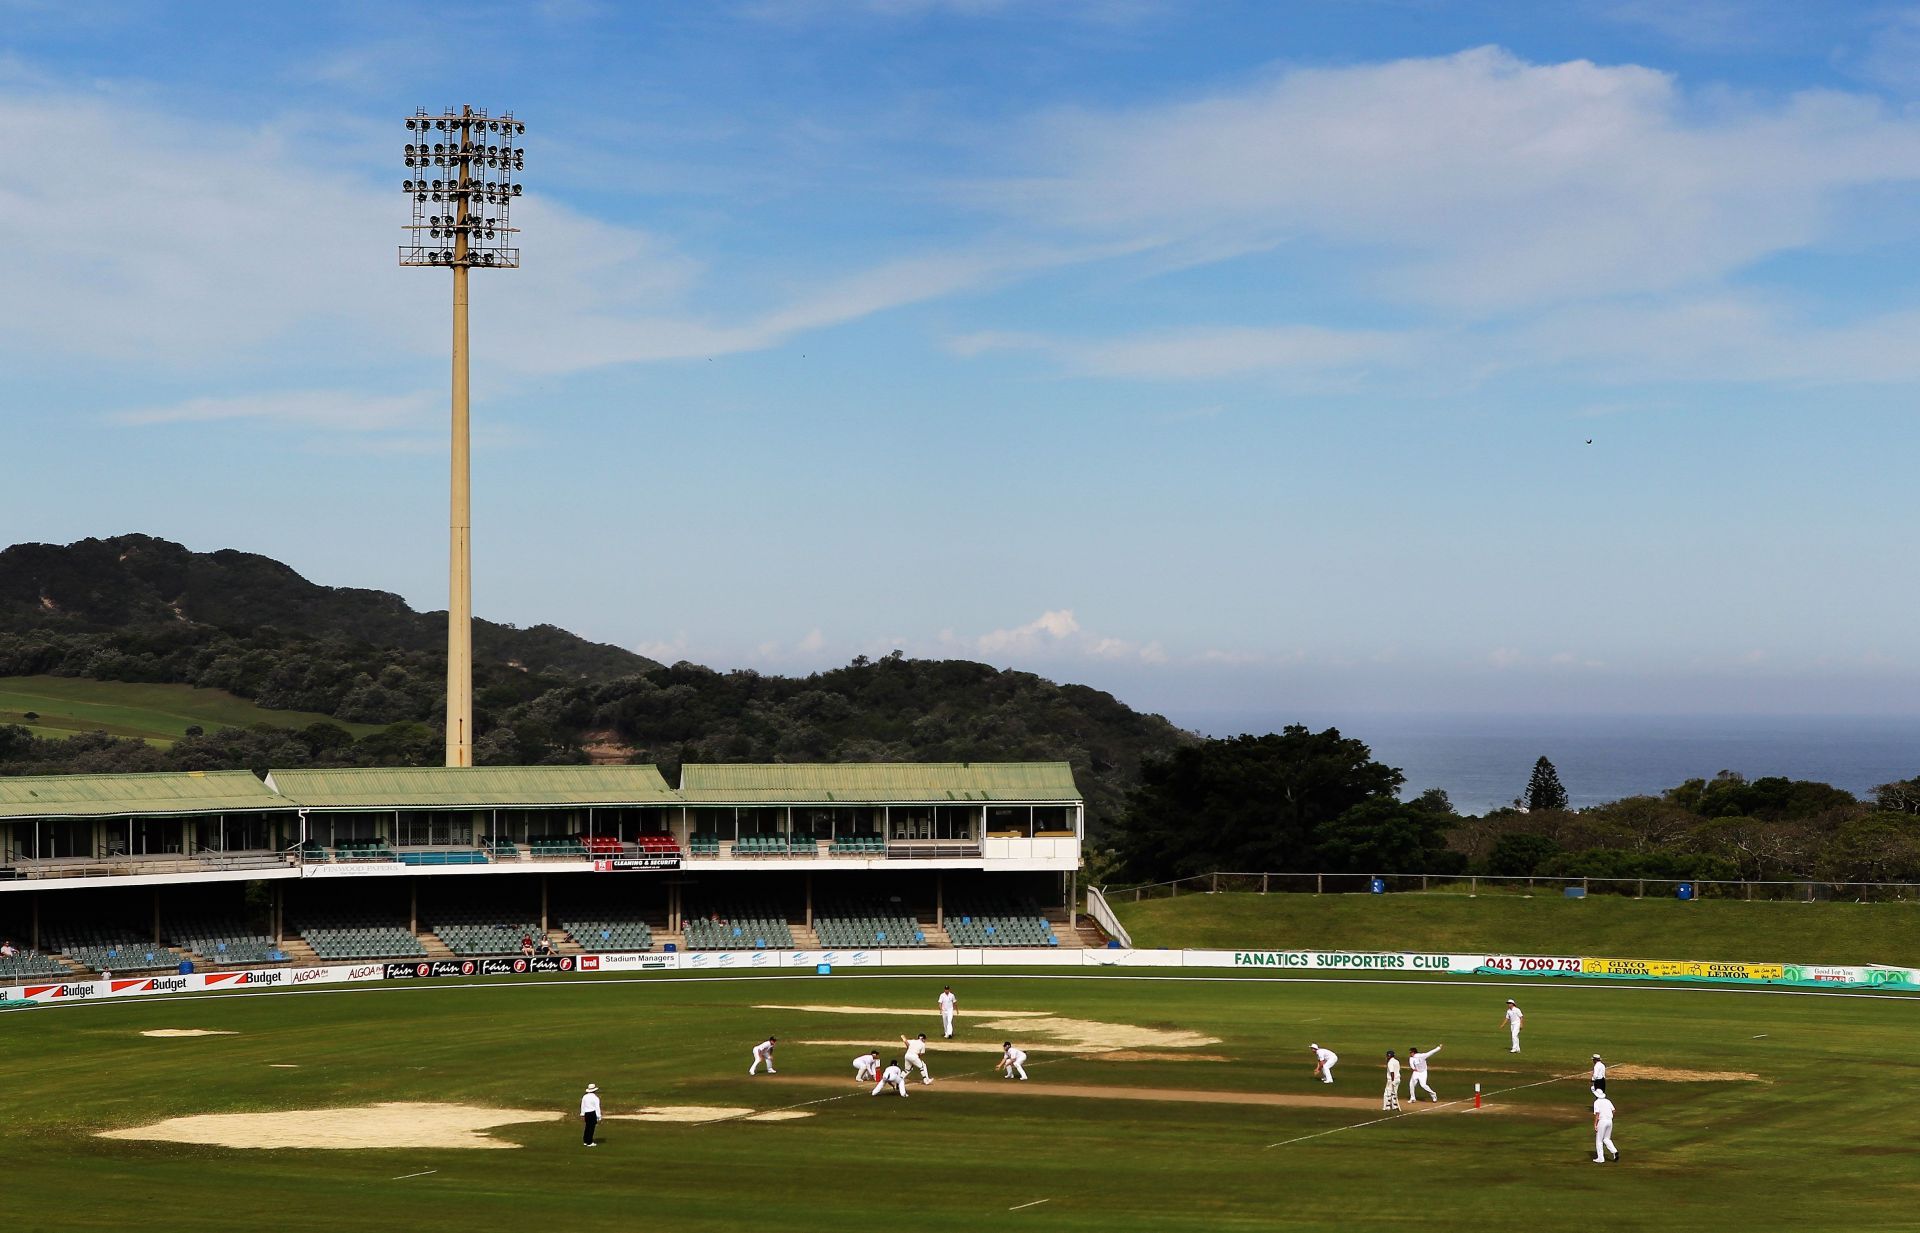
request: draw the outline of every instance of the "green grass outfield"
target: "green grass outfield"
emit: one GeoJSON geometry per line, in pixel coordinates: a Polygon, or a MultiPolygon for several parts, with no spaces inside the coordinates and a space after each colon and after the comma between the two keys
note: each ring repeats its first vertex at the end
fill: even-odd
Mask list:
{"type": "Polygon", "coordinates": [[[1650,899],[1595,894],[1576,901],[1556,895],[1404,893],[1335,895],[1220,893],[1132,903],[1119,898],[1111,905],[1137,947],[1162,948],[1400,950],[1581,955],[1672,959],[1920,966],[1920,903],[1770,902],[1650,899]]]}
{"type": "Polygon", "coordinates": [[[332,722],[359,737],[382,729],[382,725],[345,723],[317,713],[268,709],[226,692],[177,684],[124,683],[41,675],[0,678],[0,724],[21,724],[42,737],[62,738],[81,732],[103,730],[115,736],[143,739],[156,744],[170,744],[196,725],[210,732],[225,727],[246,727],[262,723],[285,728],[300,728],[315,722],[332,722]],[[38,718],[27,720],[30,711],[38,718]]]}
{"type": "Polygon", "coordinates": [[[1913,1229],[1916,1214],[1920,998],[1757,993],[1641,986],[1106,973],[957,976],[950,971],[889,976],[784,975],[369,985],[340,990],[108,1002],[0,1013],[0,1048],[10,1079],[0,1094],[0,1226],[12,1230],[876,1230],[1019,1228],[1087,1231],[1265,1229],[1660,1230],[1913,1229]],[[1043,1011],[1084,1020],[1201,1031],[1220,1040],[1198,1050],[1230,1061],[1102,1061],[1052,1050],[1040,1036],[962,1019],[962,1039],[994,1043],[1009,1033],[1029,1044],[1033,1083],[1379,1099],[1379,1052],[1444,1042],[1432,1079],[1444,1101],[1468,1099],[1476,1079],[1495,1094],[1482,1114],[1455,1103],[1384,1121],[1371,1109],[1104,1099],[947,1082],[991,1066],[990,1054],[942,1051],[932,999],[951,980],[965,1008],[1043,1011]],[[324,1108],[384,1101],[477,1103],[551,1114],[490,1132],[516,1149],[249,1150],[98,1139],[92,1132],[191,1114],[324,1108]],[[610,1122],[598,1150],[582,1149],[573,1112],[586,1081],[600,1083],[608,1113],[673,1104],[775,1109],[805,1103],[803,1120],[679,1125],[610,1122]],[[1758,1081],[1615,1080],[1621,1164],[1594,1166],[1584,1071],[1595,1049],[1619,1063],[1758,1075],[1758,1081]],[[851,1047],[803,1040],[891,1040],[918,1029],[933,1034],[935,1085],[875,1099],[850,1084],[851,1047]],[[779,1082],[746,1077],[748,1048],[769,1032],[782,1036],[779,1082]],[[927,1008],[918,1018],[755,1009],[763,1003],[927,1008]],[[1511,993],[1529,1012],[1525,1054],[1509,1056],[1498,1014],[1511,993]],[[1309,1080],[1310,1039],[1343,1055],[1331,1090],[1309,1080]],[[237,1032],[192,1039],[144,1039],[156,1028],[237,1032]]]}

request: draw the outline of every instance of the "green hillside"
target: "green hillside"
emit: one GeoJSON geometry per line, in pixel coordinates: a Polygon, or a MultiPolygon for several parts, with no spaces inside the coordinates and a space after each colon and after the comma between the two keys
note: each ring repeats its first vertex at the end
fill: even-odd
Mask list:
{"type": "Polygon", "coordinates": [[[263,724],[295,730],[317,722],[332,722],[359,737],[380,730],[381,725],[344,723],[319,713],[267,709],[221,690],[177,684],[128,683],[53,676],[0,677],[0,725],[21,724],[40,737],[60,738],[81,732],[104,731],[115,736],[141,739],[156,744],[170,744],[196,725],[206,731],[263,724]]]}
{"type": "Polygon", "coordinates": [[[1680,901],[1597,895],[1575,901],[1555,896],[1423,894],[1337,895],[1222,893],[1136,903],[1115,902],[1112,907],[1138,947],[1245,949],[1329,949],[1601,955],[1620,957],[1906,965],[1920,964],[1920,903],[1680,901]]]}

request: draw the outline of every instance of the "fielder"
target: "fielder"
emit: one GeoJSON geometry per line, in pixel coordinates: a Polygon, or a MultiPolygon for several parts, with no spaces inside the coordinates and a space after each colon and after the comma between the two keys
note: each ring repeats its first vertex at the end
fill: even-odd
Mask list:
{"type": "Polygon", "coordinates": [[[1333,1083],[1333,1068],[1338,1061],[1338,1056],[1332,1051],[1321,1047],[1316,1044],[1310,1044],[1310,1049],[1315,1057],[1314,1077],[1319,1078],[1321,1082],[1329,1084],[1333,1083]]]}
{"type": "Polygon", "coordinates": [[[1401,1070],[1401,1065],[1394,1051],[1390,1050],[1386,1052],[1386,1084],[1383,1096],[1382,1110],[1398,1111],[1400,1107],[1399,1091],[1401,1070]]]}
{"type": "Polygon", "coordinates": [[[903,1098],[907,1097],[905,1074],[897,1061],[889,1063],[871,1092],[871,1096],[880,1096],[891,1084],[896,1090],[898,1095],[903,1098]]]}
{"type": "Polygon", "coordinates": [[[1606,1163],[1609,1152],[1616,1163],[1620,1155],[1611,1137],[1615,1114],[1615,1106],[1604,1093],[1595,1098],[1593,1108],[1596,1153],[1593,1163],[1606,1163]]]}
{"type": "Polygon", "coordinates": [[[954,1022],[957,1003],[957,999],[950,986],[946,986],[938,999],[938,1004],[942,1021],[944,1038],[951,1039],[954,1034],[954,1022]]]}
{"type": "Polygon", "coordinates": [[[922,1084],[928,1084],[932,1082],[924,1057],[927,1046],[926,1035],[923,1033],[912,1039],[904,1036],[900,1038],[905,1048],[905,1069],[917,1068],[921,1075],[922,1084]]]}
{"type": "Polygon", "coordinates": [[[856,1072],[856,1083],[871,1083],[877,1080],[880,1060],[877,1050],[871,1050],[855,1058],[852,1063],[856,1072]]]}
{"type": "Polygon", "coordinates": [[[1511,1040],[1510,1053],[1520,1053],[1520,1039],[1524,1016],[1514,999],[1508,999],[1503,1021],[1509,1029],[1511,1040]]]}
{"type": "Polygon", "coordinates": [[[1023,1082],[1028,1079],[1023,1065],[1029,1056],[1025,1050],[1015,1047],[1011,1041],[1003,1042],[1003,1059],[997,1068],[1003,1071],[1005,1077],[1010,1079],[1016,1077],[1023,1082]]]}
{"type": "Polygon", "coordinates": [[[769,1075],[777,1073],[773,1065],[773,1055],[777,1037],[772,1036],[752,1048],[752,1064],[749,1071],[749,1076],[753,1076],[763,1062],[769,1075]]]}
{"type": "Polygon", "coordinates": [[[1437,1044],[1432,1049],[1422,1052],[1410,1046],[1408,1062],[1409,1066],[1408,1097],[1410,1102],[1417,1102],[1419,1090],[1423,1089],[1427,1091],[1431,1101],[1438,1102],[1437,1094],[1428,1083],[1428,1067],[1429,1059],[1440,1051],[1443,1046],[1437,1044]]]}
{"type": "Polygon", "coordinates": [[[1600,1055],[1596,1053],[1591,1056],[1593,1065],[1589,1091],[1597,1098],[1606,1095],[1607,1087],[1606,1079],[1607,1075],[1607,1068],[1600,1055]]]}

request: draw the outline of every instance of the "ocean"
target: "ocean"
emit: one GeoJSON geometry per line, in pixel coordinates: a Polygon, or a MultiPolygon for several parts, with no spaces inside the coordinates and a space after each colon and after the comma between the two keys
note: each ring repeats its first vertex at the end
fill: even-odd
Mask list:
{"type": "Polygon", "coordinates": [[[1343,716],[1201,711],[1169,718],[1211,736],[1269,732],[1294,721],[1321,730],[1331,725],[1371,746],[1375,757],[1406,772],[1408,797],[1433,786],[1444,788],[1461,814],[1478,814],[1508,804],[1523,793],[1536,758],[1544,755],[1553,762],[1575,808],[1642,794],[1657,794],[1686,780],[1733,769],[1751,779],[1772,774],[1823,782],[1863,795],[1878,784],[1920,775],[1920,717],[1578,716],[1353,714],[1343,716]]]}

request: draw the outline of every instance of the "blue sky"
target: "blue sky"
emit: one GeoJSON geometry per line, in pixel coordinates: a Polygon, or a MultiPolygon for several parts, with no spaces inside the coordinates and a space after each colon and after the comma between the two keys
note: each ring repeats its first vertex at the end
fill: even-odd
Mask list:
{"type": "Polygon", "coordinates": [[[889,650],[980,658],[1095,684],[1180,719],[1226,711],[1914,713],[1920,678],[1911,468],[1920,355],[1920,8],[1838,3],[1201,3],[945,0],[464,5],[453,35],[436,8],[0,1],[0,248],[6,539],[60,541],[132,530],[276,555],[321,583],[391,588],[425,609],[444,605],[445,272],[397,269],[403,114],[468,101],[526,119],[525,270],[475,275],[476,609],[500,621],[551,622],[669,659],[799,672],[889,650]]]}

